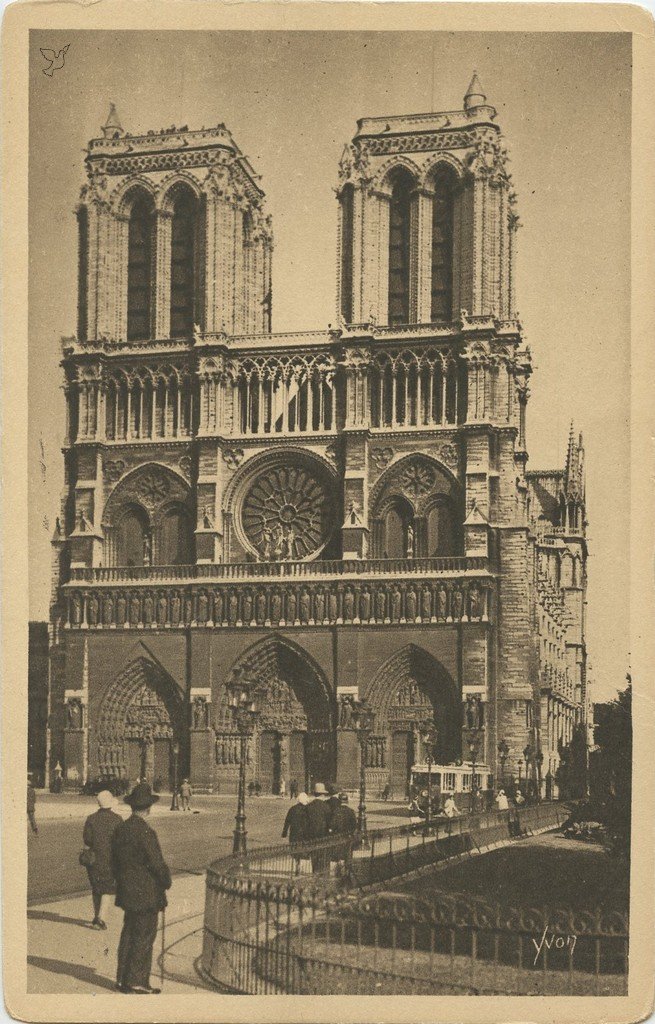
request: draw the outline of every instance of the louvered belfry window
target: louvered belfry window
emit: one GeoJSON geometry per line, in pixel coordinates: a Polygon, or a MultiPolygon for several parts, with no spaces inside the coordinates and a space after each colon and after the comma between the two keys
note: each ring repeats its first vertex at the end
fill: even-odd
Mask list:
{"type": "Polygon", "coordinates": [[[130,214],[128,237],[128,281],[127,332],[128,340],[141,340],[149,338],[152,333],[152,293],[154,234],[154,209],[151,199],[147,196],[138,196],[133,203],[130,214]]]}

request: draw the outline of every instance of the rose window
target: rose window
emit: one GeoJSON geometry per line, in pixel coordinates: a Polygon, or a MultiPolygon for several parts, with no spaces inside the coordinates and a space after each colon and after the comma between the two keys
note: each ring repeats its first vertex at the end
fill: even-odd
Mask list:
{"type": "Polygon", "coordinates": [[[329,485],[304,466],[284,466],[266,470],[257,477],[246,494],[242,508],[242,523],[246,538],[264,561],[305,559],[318,554],[328,541],[334,525],[333,503],[329,485]]]}

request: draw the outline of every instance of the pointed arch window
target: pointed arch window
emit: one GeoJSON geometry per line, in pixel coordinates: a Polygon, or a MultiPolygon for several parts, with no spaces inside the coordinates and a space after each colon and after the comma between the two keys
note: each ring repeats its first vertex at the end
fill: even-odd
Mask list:
{"type": "Polygon", "coordinates": [[[173,212],[171,232],[171,337],[191,336],[197,315],[196,288],[197,275],[197,252],[198,204],[196,198],[188,187],[176,187],[173,200],[173,212]]]}
{"type": "Polygon", "coordinates": [[[434,178],[434,190],[432,228],[431,318],[432,322],[448,321],[452,320],[453,290],[453,254],[454,200],[456,176],[450,167],[438,168],[434,178]]]}
{"type": "Polygon", "coordinates": [[[351,322],[353,314],[353,245],[354,197],[353,185],[347,184],[342,191],[341,200],[342,219],[341,230],[341,312],[345,322],[351,322]]]}
{"type": "Polygon", "coordinates": [[[127,334],[128,340],[144,340],[151,336],[152,316],[152,294],[154,235],[154,206],[150,196],[139,194],[133,203],[130,211],[128,233],[128,269],[127,334]]]}
{"type": "Polygon", "coordinates": [[[410,247],[411,225],[411,195],[414,185],[411,175],[402,169],[395,174],[392,186],[389,217],[389,296],[388,321],[390,325],[409,323],[410,293],[410,247]]]}

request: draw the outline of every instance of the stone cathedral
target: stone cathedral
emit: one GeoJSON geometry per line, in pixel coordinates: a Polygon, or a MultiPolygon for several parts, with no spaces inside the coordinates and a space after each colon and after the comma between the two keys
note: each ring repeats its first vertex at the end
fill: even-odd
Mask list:
{"type": "Polygon", "coordinates": [[[92,779],[148,777],[165,788],[171,784],[174,756],[199,791],[230,792],[237,786],[238,738],[226,697],[226,682],[241,672],[267,689],[248,755],[248,776],[272,793],[291,779],[357,786],[360,753],[350,713],[352,697],[366,697],[376,716],[365,752],[369,796],[388,786],[396,797],[405,797],[411,763],[422,760],[420,725],[436,722],[436,760],[445,766],[468,759],[471,735],[496,780],[522,772],[546,793],[576,726],[587,721],[585,488],[583,439],[571,434],[565,466],[544,472],[527,469],[526,420],[531,360],[515,310],[516,200],[497,116],[475,75],[459,111],[361,119],[338,165],[337,307],[334,324],[312,332],[272,333],[272,230],[259,177],[225,126],[126,132],[113,106],[100,138],[90,140],[78,213],[78,333],[62,342],[67,422],[64,493],[54,539],[49,721],[49,768],[61,764],[67,787],[92,779]]]}

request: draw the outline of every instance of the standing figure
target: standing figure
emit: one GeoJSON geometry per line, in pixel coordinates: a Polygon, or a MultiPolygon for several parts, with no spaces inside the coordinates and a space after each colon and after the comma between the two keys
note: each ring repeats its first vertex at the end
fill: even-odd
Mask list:
{"type": "Polygon", "coordinates": [[[414,556],[414,529],[411,523],[407,527],[406,557],[411,560],[414,556]]]}
{"type": "Polygon", "coordinates": [[[113,810],[115,799],[111,791],[103,790],[97,796],[98,810],[87,817],[83,830],[83,842],[86,849],[80,856],[86,868],[92,894],[94,916],[92,922],[93,928],[105,930],[107,926],[106,919],[110,902],[109,897],[116,892],[111,859],[111,847],[113,835],[117,827],[122,824],[122,818],[113,810]]]}
{"type": "Polygon", "coordinates": [[[28,776],[27,785],[27,816],[33,833],[38,835],[38,827],[36,821],[35,815],[36,793],[30,778],[28,776]]]}
{"type": "Polygon", "coordinates": [[[157,836],[146,820],[152,806],[159,798],[152,794],[148,783],[139,783],[125,799],[132,809],[132,815],[117,827],[112,838],[112,863],[116,886],[116,905],[124,910],[124,920],[118,951],[117,987],[120,992],[139,994],[156,994],[161,990],[150,986],[150,978],[154,943],[157,933],[158,913],[167,906],[166,892],[172,884],[170,871],[163,858],[157,836]]]}
{"type": "Polygon", "coordinates": [[[190,803],[192,794],[192,787],[188,779],[184,778],[180,787],[179,792],[181,803],[182,811],[191,811],[190,803]]]}

